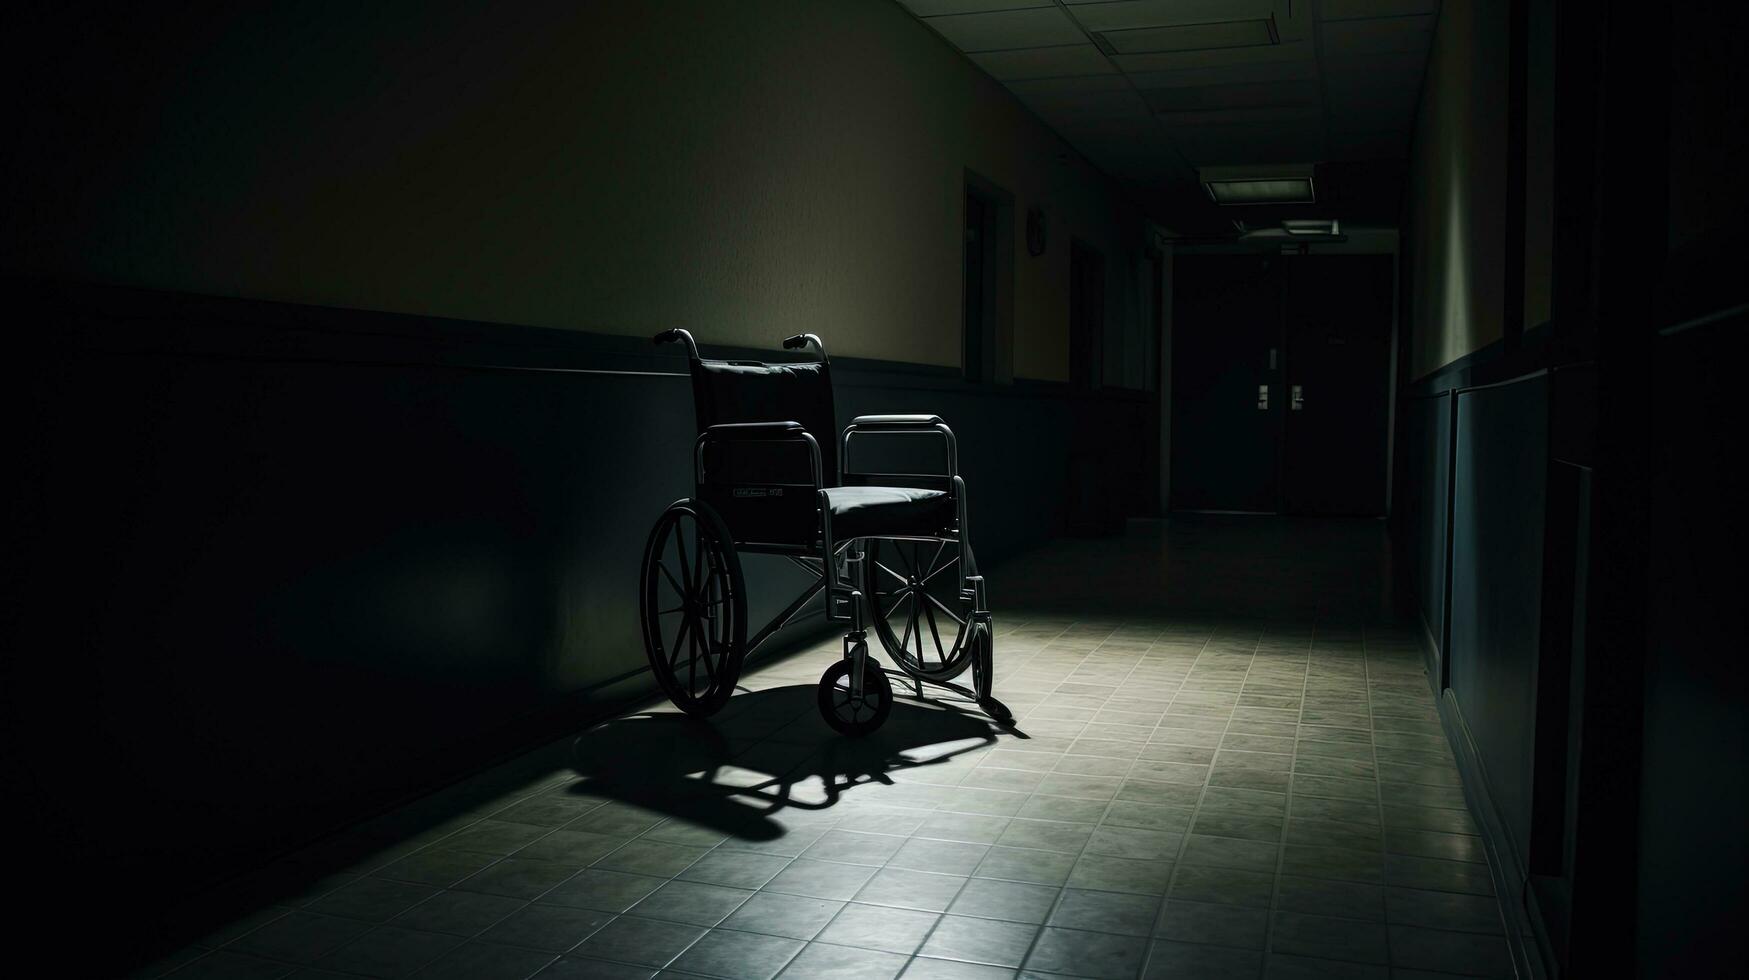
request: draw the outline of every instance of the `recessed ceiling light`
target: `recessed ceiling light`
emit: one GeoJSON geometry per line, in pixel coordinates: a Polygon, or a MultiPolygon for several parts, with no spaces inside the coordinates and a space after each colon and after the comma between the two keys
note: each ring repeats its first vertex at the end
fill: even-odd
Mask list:
{"type": "Polygon", "coordinates": [[[1278,165],[1255,167],[1204,167],[1198,173],[1212,201],[1220,205],[1245,205],[1314,203],[1316,199],[1311,165],[1278,165]]]}
{"type": "Polygon", "coordinates": [[[1339,219],[1284,219],[1281,223],[1284,230],[1291,235],[1335,235],[1340,234],[1339,219]]]}

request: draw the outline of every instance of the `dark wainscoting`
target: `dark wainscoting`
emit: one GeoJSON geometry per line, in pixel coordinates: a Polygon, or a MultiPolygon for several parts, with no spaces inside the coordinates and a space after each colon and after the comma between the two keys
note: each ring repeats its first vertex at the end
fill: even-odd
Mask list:
{"type": "Polygon", "coordinates": [[[1529,878],[1533,782],[1537,745],[1544,533],[1549,457],[1550,372],[1543,368],[1545,332],[1527,333],[1530,346],[1509,356],[1500,345],[1485,349],[1411,386],[1401,400],[1397,503],[1390,523],[1398,564],[1426,633],[1429,681],[1438,696],[1442,719],[1490,856],[1517,961],[1528,971],[1535,943],[1520,897],[1529,878]]]}
{"type": "Polygon", "coordinates": [[[1638,855],[1639,968],[1641,976],[1721,976],[1741,968],[1741,926],[1749,917],[1745,828],[1749,823],[1749,678],[1743,653],[1749,622],[1745,612],[1743,563],[1749,544],[1749,491],[1741,450],[1721,421],[1740,418],[1742,364],[1749,353],[1749,305],[1741,305],[1688,327],[1667,331],[1658,338],[1653,413],[1660,439],[1652,477],[1648,617],[1638,855]]]}
{"type": "Polygon", "coordinates": [[[1452,424],[1450,411],[1455,398],[1448,391],[1404,400],[1401,412],[1404,450],[1409,477],[1398,481],[1393,525],[1401,554],[1405,561],[1431,653],[1429,672],[1434,678],[1444,678],[1440,655],[1445,647],[1445,601],[1447,577],[1452,424]]]}
{"type": "Polygon", "coordinates": [[[1527,865],[1539,643],[1547,447],[1547,374],[1538,374],[1492,386],[1456,391],[1457,405],[1451,503],[1450,578],[1447,610],[1446,693],[1474,748],[1476,760],[1521,876],[1527,865]]]}
{"type": "MultiPolygon", "coordinates": [[[[637,624],[636,575],[647,529],[670,500],[689,494],[692,408],[682,355],[638,340],[442,319],[8,280],[17,331],[6,374],[7,451],[15,460],[6,493],[6,787],[33,849],[51,864],[43,888],[89,886],[119,913],[118,950],[164,928],[151,915],[227,877],[649,694],[637,624]]],[[[986,564],[1041,542],[1064,525],[1071,449],[1097,438],[1143,440],[1105,450],[1134,456],[1153,443],[1154,396],[1075,393],[1065,386],[971,387],[946,370],[836,359],[839,414],[936,411],[957,429],[978,555],[986,564]]],[[[756,623],[794,597],[799,572],[762,560],[748,565],[756,623]]],[[[822,624],[807,619],[785,632],[815,637],[822,624]]],[[[990,587],[1000,624],[1001,575],[990,587]]]]}

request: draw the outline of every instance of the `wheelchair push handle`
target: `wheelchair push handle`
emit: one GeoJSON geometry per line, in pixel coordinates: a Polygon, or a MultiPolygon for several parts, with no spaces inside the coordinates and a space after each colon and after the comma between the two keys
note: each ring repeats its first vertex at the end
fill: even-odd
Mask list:
{"type": "Polygon", "coordinates": [[[826,354],[823,343],[817,335],[811,334],[799,334],[787,338],[782,341],[782,347],[787,350],[796,350],[805,349],[810,343],[819,353],[822,361],[826,360],[826,354]]]}
{"type": "Polygon", "coordinates": [[[696,343],[688,331],[678,328],[661,331],[653,337],[653,342],[658,345],[668,343],[683,342],[688,352],[689,357],[695,360],[699,358],[699,352],[696,343]]]}

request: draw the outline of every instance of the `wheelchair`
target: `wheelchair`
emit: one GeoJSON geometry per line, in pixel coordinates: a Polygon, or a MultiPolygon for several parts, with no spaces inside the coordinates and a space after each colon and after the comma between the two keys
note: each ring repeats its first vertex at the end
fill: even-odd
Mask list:
{"type": "Polygon", "coordinates": [[[958,472],[957,442],[951,429],[935,415],[876,415],[855,418],[837,438],[829,360],[819,337],[808,333],[783,340],[786,351],[814,350],[815,360],[779,362],[704,359],[689,332],[675,328],[656,335],[655,343],[682,343],[687,351],[698,429],[693,455],[694,494],[670,504],[651,530],[642,561],[640,607],[646,655],[660,688],[677,708],[697,718],[721,710],[736,686],[745,660],[823,592],[826,621],[848,623],[840,659],[826,670],[817,687],[818,710],[833,729],[853,737],[876,731],[894,706],[891,676],[909,680],[919,698],[926,682],[971,700],[1000,725],[1011,724],[1011,712],[992,695],[993,624],[970,542],[965,484],[958,472]],[[746,589],[740,554],[781,555],[810,574],[810,585],[749,640],[746,589]],[[864,472],[851,465],[851,447],[886,439],[922,436],[941,442],[945,463],[938,474],[864,472]],[[869,654],[869,626],[898,671],[889,670],[869,654]],[[953,682],[970,669],[970,689],[953,682]]]}

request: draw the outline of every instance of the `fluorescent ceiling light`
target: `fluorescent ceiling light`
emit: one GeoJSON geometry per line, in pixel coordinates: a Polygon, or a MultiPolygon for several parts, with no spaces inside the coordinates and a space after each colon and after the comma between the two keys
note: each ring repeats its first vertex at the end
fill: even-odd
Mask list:
{"type": "Polygon", "coordinates": [[[1316,199],[1311,165],[1283,165],[1260,167],[1207,167],[1200,170],[1199,175],[1211,200],[1220,205],[1245,205],[1314,203],[1316,199]]]}
{"type": "Polygon", "coordinates": [[[1256,179],[1217,181],[1206,181],[1205,186],[1214,202],[1221,205],[1248,205],[1294,203],[1315,203],[1315,198],[1312,183],[1309,178],[1289,179],[1256,179]]]}
{"type": "Polygon", "coordinates": [[[1284,230],[1291,235],[1335,235],[1340,233],[1338,219],[1284,219],[1281,223],[1284,230]]]}

